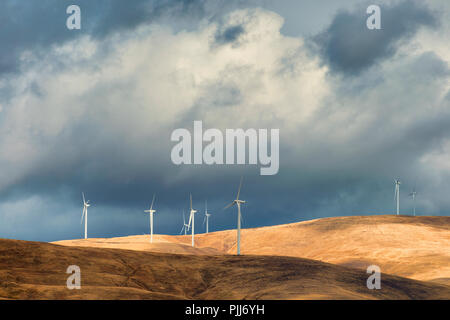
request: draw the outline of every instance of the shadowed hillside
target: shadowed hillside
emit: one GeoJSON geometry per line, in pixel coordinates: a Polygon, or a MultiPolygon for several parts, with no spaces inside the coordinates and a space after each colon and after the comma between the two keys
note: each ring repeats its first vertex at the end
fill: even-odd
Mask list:
{"type": "Polygon", "coordinates": [[[442,285],[417,281],[383,274],[381,290],[369,290],[366,286],[367,274],[363,271],[301,258],[264,256],[202,255],[185,255],[102,248],[67,247],[44,243],[9,240],[0,240],[0,297],[7,299],[450,299],[450,287],[442,285]],[[81,290],[68,290],[65,285],[68,276],[65,272],[69,265],[78,265],[81,269],[81,290]]]}

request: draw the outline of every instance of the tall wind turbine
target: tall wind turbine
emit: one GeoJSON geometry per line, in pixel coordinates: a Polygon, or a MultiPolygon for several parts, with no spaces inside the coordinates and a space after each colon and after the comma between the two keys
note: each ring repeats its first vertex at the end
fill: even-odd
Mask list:
{"type": "Polygon", "coordinates": [[[87,239],[87,229],[88,217],[87,208],[90,206],[89,201],[90,200],[86,201],[85,198],[84,194],[82,191],[83,204],[83,208],[81,220],[81,224],[83,222],[83,218],[84,218],[85,224],[85,237],[83,238],[87,239]]]}
{"type": "Polygon", "coordinates": [[[190,212],[189,222],[188,224],[190,228],[191,224],[192,221],[192,247],[194,247],[194,236],[195,232],[194,227],[195,226],[194,222],[195,218],[195,214],[197,211],[192,208],[192,196],[190,193],[190,212]]]}
{"type": "Polygon", "coordinates": [[[184,210],[183,211],[183,226],[180,232],[180,236],[183,232],[184,230],[184,235],[187,235],[187,231],[189,230],[189,224],[186,224],[186,222],[184,210]]]}
{"type": "Polygon", "coordinates": [[[209,217],[212,215],[208,213],[207,208],[207,201],[205,201],[205,217],[203,223],[205,224],[206,222],[206,233],[209,233],[209,217]]]}
{"type": "Polygon", "coordinates": [[[413,216],[417,215],[416,214],[416,202],[415,200],[417,193],[415,189],[415,188],[414,186],[413,192],[408,195],[411,196],[413,200],[413,216]]]}
{"type": "Polygon", "coordinates": [[[396,214],[399,215],[400,205],[400,196],[399,191],[400,193],[400,187],[401,181],[399,179],[395,179],[394,181],[395,185],[395,193],[394,198],[396,201],[396,214]]]}
{"type": "Polygon", "coordinates": [[[149,213],[150,217],[150,242],[153,243],[153,214],[157,211],[153,209],[153,206],[155,198],[155,193],[153,196],[153,199],[149,210],[145,210],[144,212],[149,213]]]}
{"type": "Polygon", "coordinates": [[[237,255],[240,255],[240,239],[241,219],[241,204],[245,203],[245,201],[244,200],[240,200],[239,197],[243,178],[241,177],[240,183],[236,199],[231,203],[224,208],[225,209],[226,209],[234,205],[237,205],[238,211],[237,230],[237,255]]]}

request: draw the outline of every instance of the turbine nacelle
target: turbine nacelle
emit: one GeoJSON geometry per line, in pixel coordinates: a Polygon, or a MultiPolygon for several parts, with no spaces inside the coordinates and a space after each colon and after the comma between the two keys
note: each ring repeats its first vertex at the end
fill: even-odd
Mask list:
{"type": "Polygon", "coordinates": [[[90,200],[87,200],[86,202],[85,197],[83,191],[82,193],[83,203],[84,207],[89,207],[90,205],[90,200]]]}
{"type": "Polygon", "coordinates": [[[246,203],[246,201],[242,200],[240,200],[236,199],[238,200],[233,200],[233,202],[232,202],[223,209],[226,209],[235,205],[238,205],[246,203]]]}

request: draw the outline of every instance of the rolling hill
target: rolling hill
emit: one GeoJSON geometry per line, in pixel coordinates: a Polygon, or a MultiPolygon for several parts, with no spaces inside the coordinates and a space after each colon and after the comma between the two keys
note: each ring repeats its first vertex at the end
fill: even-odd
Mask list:
{"type": "MultiPolygon", "coordinates": [[[[245,255],[262,255],[295,257],[311,259],[338,265],[364,269],[373,264],[380,266],[382,272],[418,280],[431,281],[450,285],[450,217],[444,216],[417,217],[384,215],[385,216],[356,216],[327,218],[282,225],[242,230],[241,251],[245,255]]],[[[236,250],[236,230],[222,231],[195,235],[196,249],[190,246],[191,236],[178,236],[158,235],[154,236],[155,244],[150,244],[147,236],[134,236],[105,239],[71,240],[54,242],[61,245],[116,248],[136,250],[193,254],[234,254],[236,250]]]]}
{"type": "Polygon", "coordinates": [[[381,290],[369,290],[366,286],[367,274],[362,270],[330,264],[313,260],[293,257],[252,255],[240,256],[229,255],[179,254],[161,253],[119,249],[83,247],[68,247],[45,243],[10,240],[0,240],[0,298],[7,299],[450,299],[450,287],[439,284],[419,281],[383,274],[381,290]],[[66,285],[67,276],[66,270],[69,265],[78,265],[81,270],[81,290],[67,290],[66,285]]]}

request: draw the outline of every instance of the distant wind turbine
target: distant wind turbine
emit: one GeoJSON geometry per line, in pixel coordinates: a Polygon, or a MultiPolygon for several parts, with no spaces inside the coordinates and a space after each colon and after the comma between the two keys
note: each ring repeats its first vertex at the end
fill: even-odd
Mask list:
{"type": "Polygon", "coordinates": [[[401,181],[399,179],[395,179],[394,181],[395,185],[395,193],[394,198],[396,201],[396,214],[399,215],[400,207],[400,187],[401,181]]]}
{"type": "Polygon", "coordinates": [[[83,205],[83,209],[82,213],[81,222],[79,223],[82,223],[84,217],[85,227],[85,237],[83,238],[87,239],[87,231],[88,215],[87,208],[90,206],[89,201],[90,200],[86,201],[85,198],[84,194],[82,191],[83,205]]]}
{"type": "Polygon", "coordinates": [[[191,221],[192,223],[192,247],[194,247],[194,239],[195,229],[194,230],[195,223],[194,225],[195,218],[195,214],[197,211],[192,208],[192,196],[190,193],[190,213],[188,226],[191,227],[191,221]]]}
{"type": "Polygon", "coordinates": [[[244,200],[240,200],[239,197],[243,178],[241,177],[240,183],[236,199],[224,208],[225,209],[226,209],[234,205],[237,205],[238,211],[237,230],[237,255],[240,255],[240,240],[241,220],[241,204],[244,204],[245,202],[244,200]]]}
{"type": "Polygon", "coordinates": [[[413,200],[413,216],[417,215],[416,214],[416,202],[415,200],[417,193],[415,189],[415,186],[413,190],[409,195],[410,196],[411,196],[413,200]]]}
{"type": "Polygon", "coordinates": [[[153,209],[153,207],[155,199],[155,193],[153,196],[153,199],[149,210],[144,210],[144,212],[149,213],[150,217],[150,242],[153,243],[153,214],[157,211],[153,209]]]}
{"type": "Polygon", "coordinates": [[[209,217],[212,215],[208,213],[207,208],[207,201],[205,201],[205,217],[203,223],[205,224],[206,222],[206,233],[209,233],[209,217]]]}
{"type": "Polygon", "coordinates": [[[186,224],[186,222],[184,210],[183,211],[183,226],[180,232],[180,236],[183,232],[184,230],[184,235],[187,235],[187,231],[189,230],[189,224],[186,224]]]}

